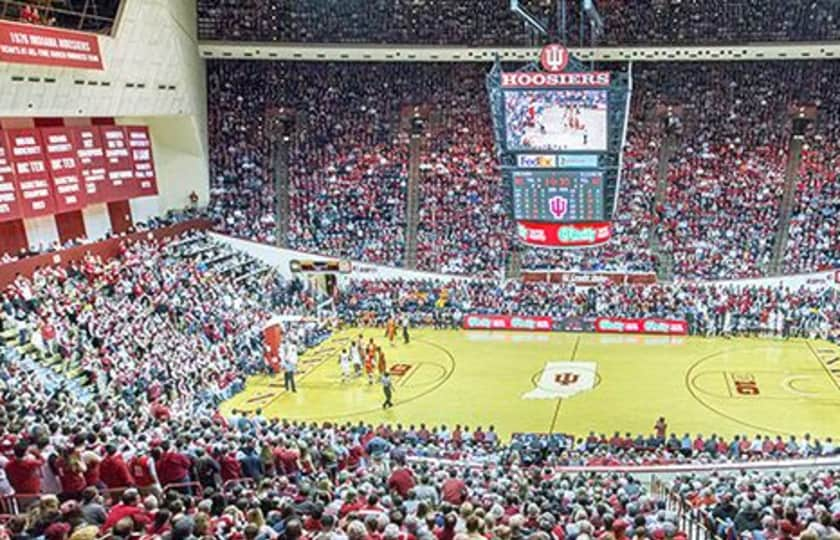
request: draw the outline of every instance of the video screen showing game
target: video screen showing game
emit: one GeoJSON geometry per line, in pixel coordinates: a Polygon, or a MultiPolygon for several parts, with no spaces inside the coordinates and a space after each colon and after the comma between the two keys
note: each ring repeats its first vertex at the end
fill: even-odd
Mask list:
{"type": "Polygon", "coordinates": [[[607,150],[607,92],[603,90],[518,90],[505,92],[506,137],[507,149],[511,151],[596,151],[603,152],[607,150]]]}

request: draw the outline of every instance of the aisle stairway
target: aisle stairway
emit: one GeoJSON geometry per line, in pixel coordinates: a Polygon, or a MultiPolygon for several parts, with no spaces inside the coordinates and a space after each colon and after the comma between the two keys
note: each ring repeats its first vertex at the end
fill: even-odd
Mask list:
{"type": "Polygon", "coordinates": [[[62,388],[74,395],[83,402],[88,402],[92,397],[91,386],[85,379],[77,362],[63,364],[58,354],[50,354],[40,350],[29,340],[24,344],[20,344],[18,331],[13,328],[0,333],[0,345],[8,361],[16,363],[26,372],[30,374],[42,384],[48,393],[52,394],[62,388]]]}
{"type": "Polygon", "coordinates": [[[796,198],[796,189],[799,178],[799,170],[802,156],[803,140],[797,137],[793,137],[789,147],[789,158],[786,166],[784,190],[781,203],[778,225],[774,239],[773,256],[768,274],[773,275],[782,275],[783,269],[784,255],[788,240],[790,220],[796,198]]]}
{"type": "MultiPolygon", "coordinates": [[[[677,150],[677,135],[675,131],[670,131],[664,136],[658,159],[656,188],[654,202],[654,212],[663,206],[667,198],[668,170],[670,162],[677,150]]],[[[656,258],[657,262],[657,276],[660,281],[668,282],[673,280],[673,254],[669,251],[661,248],[658,228],[654,227],[649,237],[649,248],[656,258]]]]}

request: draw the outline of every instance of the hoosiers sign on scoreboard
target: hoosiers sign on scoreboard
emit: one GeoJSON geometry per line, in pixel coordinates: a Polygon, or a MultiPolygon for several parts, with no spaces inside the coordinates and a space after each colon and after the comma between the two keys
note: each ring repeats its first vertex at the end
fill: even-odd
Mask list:
{"type": "Polygon", "coordinates": [[[510,191],[509,207],[517,227],[517,239],[525,245],[542,248],[582,248],[600,245],[609,241],[612,234],[610,223],[618,190],[620,169],[614,165],[620,162],[626,131],[625,119],[630,92],[629,75],[626,71],[593,71],[560,44],[548,44],[541,50],[538,63],[533,62],[517,71],[505,72],[501,60],[497,61],[487,75],[488,94],[505,182],[510,191]]]}

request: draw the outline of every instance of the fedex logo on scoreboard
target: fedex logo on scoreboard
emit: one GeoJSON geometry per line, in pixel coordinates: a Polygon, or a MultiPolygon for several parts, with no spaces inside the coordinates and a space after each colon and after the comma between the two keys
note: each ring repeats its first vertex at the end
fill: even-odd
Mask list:
{"type": "Polygon", "coordinates": [[[556,168],[557,164],[557,156],[552,155],[524,154],[517,156],[517,166],[524,168],[556,168]]]}
{"type": "Polygon", "coordinates": [[[517,157],[517,167],[522,168],[537,169],[594,168],[598,167],[598,155],[583,155],[561,154],[557,155],[541,154],[519,154],[517,157]]]}

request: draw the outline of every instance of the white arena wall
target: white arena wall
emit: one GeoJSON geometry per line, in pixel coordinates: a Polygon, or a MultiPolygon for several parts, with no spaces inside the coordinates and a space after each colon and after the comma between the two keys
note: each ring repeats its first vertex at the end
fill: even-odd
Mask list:
{"type": "MultiPolygon", "coordinates": [[[[294,260],[327,261],[339,261],[340,258],[281,248],[217,233],[210,233],[211,237],[227,244],[237,250],[248,254],[275,268],[285,277],[291,277],[290,262],[294,260]]],[[[701,282],[702,284],[723,287],[733,286],[742,287],[782,285],[794,289],[804,287],[816,289],[829,287],[840,288],[840,269],[814,273],[763,278],[721,281],[713,281],[701,282]]],[[[431,272],[416,271],[388,266],[355,261],[351,261],[352,270],[348,276],[353,279],[369,280],[428,279],[443,282],[472,279],[468,276],[443,274],[431,272]]],[[[582,275],[587,272],[577,272],[582,275]]],[[[592,274],[602,274],[596,271],[592,274]]]]}
{"type": "MultiPolygon", "coordinates": [[[[187,207],[191,192],[198,194],[200,207],[209,202],[209,155],[207,137],[207,101],[204,63],[198,53],[195,0],[126,0],[112,35],[98,37],[105,70],[73,69],[0,62],[0,127],[32,127],[34,117],[64,118],[65,125],[89,125],[92,117],[114,118],[116,124],[149,125],[158,182],[159,195],[130,201],[133,221],[139,222],[172,209],[187,207]]],[[[100,238],[110,227],[106,205],[93,205],[82,212],[90,239],[100,238]]],[[[48,243],[56,238],[55,226],[26,219],[25,224],[29,244],[48,243]]]]}
{"type": "MultiPolygon", "coordinates": [[[[286,278],[291,278],[290,261],[295,260],[322,261],[339,261],[339,258],[280,248],[216,233],[210,233],[210,237],[227,244],[237,250],[248,254],[275,268],[286,278]]],[[[345,276],[353,279],[368,280],[404,280],[421,279],[445,282],[469,279],[465,276],[459,276],[411,270],[382,265],[351,261],[351,272],[345,276]]]]}

